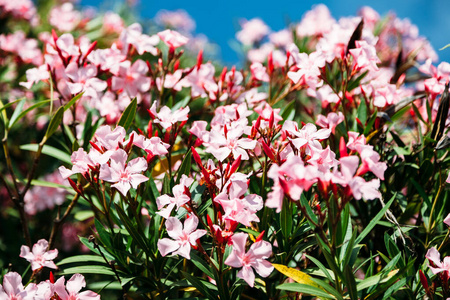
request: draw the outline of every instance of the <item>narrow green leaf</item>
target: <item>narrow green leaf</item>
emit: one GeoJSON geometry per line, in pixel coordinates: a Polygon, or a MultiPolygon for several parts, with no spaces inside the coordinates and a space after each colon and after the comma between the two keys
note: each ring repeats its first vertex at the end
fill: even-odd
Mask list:
{"type": "Polygon", "coordinates": [[[206,282],[197,278],[186,272],[182,271],[181,272],[186,279],[201,293],[206,297],[209,299],[216,299],[218,298],[217,291],[214,291],[207,287],[206,282]]]}
{"type": "Polygon", "coordinates": [[[63,118],[64,112],[64,107],[60,107],[56,112],[50,121],[46,133],[44,137],[44,139],[48,140],[54,133],[60,125],[63,118]]]}
{"type": "Polygon", "coordinates": [[[202,259],[193,251],[191,251],[190,255],[192,263],[205,274],[211,278],[214,278],[214,275],[212,271],[211,272],[211,267],[202,259]]]}
{"type": "Polygon", "coordinates": [[[369,223],[367,226],[355,240],[355,244],[359,244],[372,230],[376,225],[379,220],[383,217],[385,213],[393,202],[396,197],[396,193],[388,202],[378,213],[369,223]]]}
{"type": "Polygon", "coordinates": [[[21,113],[26,100],[24,97],[18,104],[14,110],[14,111],[11,117],[7,127],[10,128],[11,128],[14,123],[18,120],[19,116],[21,113]]]}
{"type": "MultiPolygon", "coordinates": [[[[34,104],[18,114],[14,119],[12,117],[9,123],[9,129],[29,112],[41,106],[50,102],[50,100],[45,100],[34,104]]],[[[14,114],[16,112],[15,110],[14,114]]],[[[13,116],[14,118],[14,115],[13,116]]]]}
{"type": "Polygon", "coordinates": [[[286,283],[280,285],[276,287],[278,289],[306,294],[314,296],[319,297],[330,299],[335,299],[335,297],[325,292],[321,289],[316,287],[304,284],[296,283],[286,283]]]}
{"type": "Polygon", "coordinates": [[[104,266],[96,265],[91,265],[87,266],[81,266],[64,269],[62,272],[58,273],[60,275],[66,275],[79,273],[82,274],[94,274],[109,275],[113,276],[116,274],[109,268],[104,266]]]}
{"type": "Polygon", "coordinates": [[[80,93],[72,98],[65,106],[64,104],[64,111],[68,110],[77,100],[81,98],[84,93],[83,91],[82,93],[80,93]]]}
{"type": "MultiPolygon", "coordinates": [[[[69,154],[58,149],[48,145],[44,145],[43,149],[42,150],[42,154],[44,154],[55,158],[63,162],[71,165],[72,164],[71,159],[69,154]]],[[[27,145],[22,145],[21,144],[20,149],[30,151],[36,152],[38,149],[39,145],[37,144],[25,144],[27,145]]]]}
{"type": "Polygon", "coordinates": [[[334,280],[331,275],[329,271],[326,268],[320,261],[313,257],[306,254],[304,255],[315,264],[325,275],[332,283],[334,280]]]}
{"type": "Polygon", "coordinates": [[[346,283],[346,287],[347,287],[350,298],[350,299],[354,300],[358,300],[357,287],[356,283],[352,269],[349,265],[345,265],[344,268],[344,275],[346,283]]]}
{"type": "Polygon", "coordinates": [[[291,201],[284,197],[281,211],[280,218],[281,227],[285,242],[286,241],[291,237],[291,235],[293,218],[292,213],[291,206],[292,208],[291,201]]]}
{"type": "Polygon", "coordinates": [[[362,124],[365,124],[367,120],[367,105],[365,100],[363,99],[361,99],[360,103],[357,110],[357,116],[359,120],[360,120],[362,124]]]}
{"type": "Polygon", "coordinates": [[[113,249],[111,239],[110,233],[107,232],[104,227],[102,223],[96,219],[94,221],[97,232],[98,233],[99,241],[100,242],[108,249],[113,249]]]}
{"type": "Polygon", "coordinates": [[[75,256],[69,257],[62,260],[57,263],[58,266],[66,264],[77,263],[95,262],[105,264],[105,260],[100,256],[94,255],[77,255],[75,256]]]}
{"type": "Polygon", "coordinates": [[[191,154],[191,150],[189,149],[187,153],[186,152],[185,157],[178,171],[177,178],[175,184],[179,184],[179,183],[181,179],[182,175],[187,175],[187,177],[190,173],[191,167],[191,159],[192,155],[191,154]]]}
{"type": "Polygon", "coordinates": [[[134,98],[125,110],[119,120],[117,125],[120,126],[124,127],[126,131],[130,127],[135,117],[137,108],[137,100],[138,99],[134,98]]]}

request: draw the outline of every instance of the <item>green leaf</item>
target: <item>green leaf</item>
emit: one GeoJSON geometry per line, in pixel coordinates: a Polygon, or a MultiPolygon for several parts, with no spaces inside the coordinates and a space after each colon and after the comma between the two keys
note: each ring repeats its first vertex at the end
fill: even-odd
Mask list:
{"type": "Polygon", "coordinates": [[[364,130],[364,136],[366,136],[370,133],[373,128],[373,126],[375,122],[377,116],[377,112],[376,110],[370,118],[364,130]]]}
{"type": "Polygon", "coordinates": [[[361,99],[360,103],[357,110],[357,116],[359,120],[360,120],[362,124],[365,124],[367,120],[367,105],[365,100],[363,99],[361,99]]]}
{"type": "Polygon", "coordinates": [[[381,283],[383,283],[387,281],[395,275],[398,271],[398,269],[397,269],[387,273],[389,274],[384,273],[380,273],[370,277],[366,278],[359,283],[358,283],[357,287],[357,291],[361,291],[369,287],[375,286],[381,283]]]}
{"type": "Polygon", "coordinates": [[[291,201],[284,197],[280,216],[280,220],[282,232],[285,240],[286,242],[291,236],[292,228],[292,224],[293,220],[292,211],[291,207],[292,207],[291,201]]]}
{"type": "Polygon", "coordinates": [[[383,217],[385,213],[393,202],[396,197],[396,193],[388,202],[377,214],[368,224],[367,226],[356,239],[354,244],[359,244],[372,230],[376,225],[379,220],[383,217]]]}
{"type": "Polygon", "coordinates": [[[201,293],[206,297],[209,299],[217,299],[218,297],[217,292],[216,290],[212,290],[206,286],[208,282],[199,279],[186,272],[182,271],[181,272],[186,279],[201,293]]]}
{"type": "Polygon", "coordinates": [[[95,262],[105,264],[105,260],[100,256],[94,255],[76,255],[78,256],[74,256],[66,258],[62,260],[57,263],[58,266],[66,264],[77,263],[82,263],[86,264],[86,262],[95,262]]]}
{"type": "Polygon", "coordinates": [[[304,255],[315,264],[324,274],[330,281],[331,282],[335,281],[334,280],[331,275],[329,271],[320,261],[313,257],[306,254],[304,255]]]}
{"type": "Polygon", "coordinates": [[[119,120],[117,125],[120,126],[124,127],[126,131],[130,127],[135,117],[137,108],[137,100],[138,99],[134,98],[125,110],[119,120]]]}
{"type": "Polygon", "coordinates": [[[113,249],[111,239],[110,233],[107,232],[102,223],[96,219],[94,221],[95,225],[99,238],[99,242],[100,242],[108,249],[113,249]]]}
{"type": "Polygon", "coordinates": [[[190,173],[191,167],[191,160],[192,156],[191,154],[191,150],[189,149],[187,153],[186,152],[185,157],[178,171],[177,178],[175,184],[179,184],[179,183],[181,179],[182,175],[187,175],[187,177],[190,173]]]}
{"type": "Polygon", "coordinates": [[[64,111],[64,107],[60,107],[51,119],[45,135],[43,139],[44,140],[48,140],[54,133],[57,129],[61,123],[63,119],[64,111]]]}
{"type": "Polygon", "coordinates": [[[280,285],[275,288],[279,289],[294,292],[312,295],[313,296],[325,298],[330,299],[335,299],[335,297],[331,295],[319,288],[312,286],[304,284],[296,283],[286,283],[280,285]]]}
{"type": "Polygon", "coordinates": [[[210,277],[210,278],[214,278],[214,275],[209,265],[202,259],[193,251],[191,251],[190,255],[192,263],[206,275],[210,277]]]}
{"type": "Polygon", "coordinates": [[[14,123],[19,119],[19,116],[21,113],[26,100],[25,98],[21,100],[16,107],[11,117],[7,127],[10,128],[11,128],[14,123]]]}
{"type": "Polygon", "coordinates": [[[440,51],[445,49],[449,47],[450,47],[450,44],[448,44],[446,45],[438,50],[440,50],[440,51]]]}
{"type": "MultiPolygon", "coordinates": [[[[42,154],[44,154],[50,156],[70,165],[72,164],[71,159],[69,154],[58,149],[48,145],[44,145],[43,149],[42,150],[42,154]]],[[[39,145],[37,144],[25,144],[27,145],[22,145],[21,144],[20,149],[30,151],[36,152],[38,149],[39,145]]]]}
{"type": "Polygon", "coordinates": [[[65,106],[64,104],[64,111],[68,110],[77,100],[81,98],[84,93],[83,91],[82,93],[80,93],[72,98],[65,106]]]}
{"type": "Polygon", "coordinates": [[[352,269],[349,265],[345,265],[344,268],[344,275],[346,283],[346,287],[347,287],[350,298],[350,299],[354,300],[358,300],[357,286],[356,283],[352,269]]]}
{"type": "Polygon", "coordinates": [[[90,265],[86,266],[81,266],[68,268],[63,270],[64,271],[57,273],[60,275],[66,275],[79,273],[82,274],[98,274],[115,276],[115,273],[109,268],[104,266],[96,265],[90,265]]]}
{"type": "Polygon", "coordinates": [[[131,220],[122,209],[120,206],[115,203],[114,204],[114,205],[118,213],[118,215],[120,219],[125,227],[127,231],[133,238],[136,243],[140,246],[142,250],[150,256],[151,252],[151,249],[147,242],[147,240],[143,234],[139,232],[131,220]]]}
{"type": "Polygon", "coordinates": [[[15,116],[14,114],[19,110],[15,110],[13,115],[9,123],[9,128],[10,128],[18,121],[22,118],[29,112],[41,106],[50,102],[52,100],[45,100],[34,104],[26,109],[15,116]],[[14,117],[16,118],[13,118],[14,117]]]}

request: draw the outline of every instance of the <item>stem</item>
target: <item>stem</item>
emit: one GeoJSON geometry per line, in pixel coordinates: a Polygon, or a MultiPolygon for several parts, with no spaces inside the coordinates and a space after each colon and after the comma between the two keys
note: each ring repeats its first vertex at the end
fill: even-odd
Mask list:
{"type": "Polygon", "coordinates": [[[65,212],[63,216],[60,218],[60,213],[59,215],[60,210],[58,210],[58,214],[56,220],[55,218],[54,222],[50,236],[48,245],[47,250],[50,250],[54,245],[56,236],[58,232],[61,225],[64,221],[69,215],[77,203],[80,196],[79,194],[75,194],[71,202],[65,212]]]}

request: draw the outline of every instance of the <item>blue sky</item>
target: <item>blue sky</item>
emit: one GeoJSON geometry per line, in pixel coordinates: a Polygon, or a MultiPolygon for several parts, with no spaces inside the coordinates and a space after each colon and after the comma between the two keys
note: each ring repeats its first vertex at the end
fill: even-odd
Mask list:
{"type": "MultiPolygon", "coordinates": [[[[420,34],[428,38],[439,55],[440,60],[450,61],[450,48],[440,51],[438,50],[450,42],[450,0],[380,0],[374,1],[362,0],[358,1],[350,0],[330,1],[274,0],[270,1],[264,0],[243,0],[209,1],[203,0],[189,1],[173,0],[167,1],[141,0],[137,8],[143,18],[152,18],[161,9],[173,10],[178,9],[185,9],[196,22],[196,33],[203,33],[212,41],[219,45],[222,59],[228,63],[239,63],[238,55],[230,47],[234,38],[236,30],[239,29],[238,23],[241,18],[249,19],[258,17],[262,19],[275,31],[285,28],[288,20],[293,21],[299,21],[304,13],[315,4],[322,3],[326,4],[335,18],[355,15],[360,7],[366,5],[370,6],[383,15],[390,11],[395,12],[400,18],[409,18],[413,24],[418,26],[420,34]]],[[[98,0],[84,0],[81,4],[107,8],[109,3],[98,0]]]]}

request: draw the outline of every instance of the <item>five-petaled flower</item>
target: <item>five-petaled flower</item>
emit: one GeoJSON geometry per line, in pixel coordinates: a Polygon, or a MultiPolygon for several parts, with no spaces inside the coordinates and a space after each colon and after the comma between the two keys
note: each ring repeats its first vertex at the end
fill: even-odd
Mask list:
{"type": "Polygon", "coordinates": [[[139,184],[148,180],[148,178],[140,173],[147,170],[147,163],[145,159],[141,157],[136,158],[127,163],[126,163],[128,156],[126,152],[123,149],[119,149],[111,155],[111,160],[110,165],[105,164],[101,165],[99,178],[108,182],[115,182],[112,186],[125,196],[131,187],[136,188],[139,184]]]}
{"type": "Polygon", "coordinates": [[[190,260],[190,255],[191,245],[197,245],[196,241],[201,237],[206,234],[206,230],[200,229],[196,229],[199,221],[196,216],[192,215],[187,218],[184,223],[184,229],[181,222],[178,218],[174,217],[169,217],[166,222],[166,227],[168,235],[173,239],[164,238],[158,241],[158,248],[162,256],[165,256],[170,253],[173,252],[174,255],[178,254],[190,260]]]}
{"type": "Polygon", "coordinates": [[[57,269],[57,267],[53,261],[57,256],[59,254],[57,249],[47,251],[48,243],[45,239],[40,239],[37,243],[33,245],[32,252],[29,247],[24,245],[21,247],[20,256],[24,258],[31,263],[31,269],[34,271],[39,269],[43,267],[49,267],[47,268],[57,269]]]}
{"type": "Polygon", "coordinates": [[[248,235],[244,233],[237,233],[232,236],[233,247],[232,252],[225,261],[225,264],[235,268],[243,268],[238,272],[237,276],[243,279],[252,287],[254,286],[255,276],[252,267],[260,276],[265,277],[269,276],[274,267],[266,259],[270,257],[272,253],[272,247],[270,243],[265,241],[258,241],[252,244],[248,252],[245,252],[245,247],[248,235]]]}

